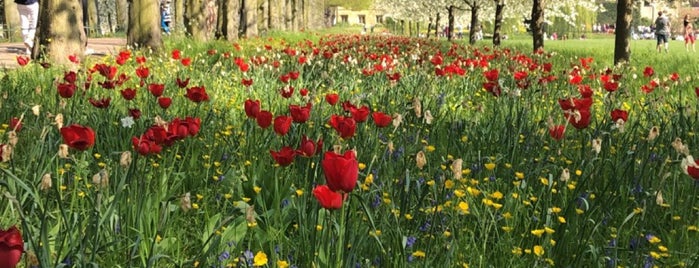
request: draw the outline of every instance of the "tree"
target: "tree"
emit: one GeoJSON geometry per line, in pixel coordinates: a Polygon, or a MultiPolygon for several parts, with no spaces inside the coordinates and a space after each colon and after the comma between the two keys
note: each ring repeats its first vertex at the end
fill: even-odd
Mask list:
{"type": "Polygon", "coordinates": [[[131,0],[131,4],[129,8],[129,23],[127,33],[127,44],[134,47],[146,47],[155,50],[160,50],[163,46],[161,30],[161,21],[159,1],[155,0],[131,0]]]}
{"type": "Polygon", "coordinates": [[[537,51],[543,49],[544,45],[544,33],[543,29],[544,19],[544,0],[533,0],[530,23],[530,28],[532,33],[533,39],[533,51],[537,51]]]}
{"type": "Polygon", "coordinates": [[[206,28],[206,14],[205,5],[204,1],[198,0],[186,0],[186,5],[184,15],[184,24],[188,34],[190,34],[193,39],[197,41],[206,41],[208,37],[205,30],[206,28]]]}
{"type": "Polygon", "coordinates": [[[634,0],[618,0],[617,7],[615,35],[614,63],[617,64],[625,62],[629,62],[631,52],[630,51],[630,43],[629,41],[631,28],[634,0]]]}
{"type": "Polygon", "coordinates": [[[83,15],[80,0],[44,0],[40,2],[40,11],[38,24],[38,28],[41,29],[38,33],[38,42],[39,46],[35,46],[33,54],[46,58],[57,64],[65,64],[69,62],[68,55],[74,55],[83,56],[86,42],[86,38],[83,26],[83,15]]]}
{"type": "Polygon", "coordinates": [[[497,47],[498,46],[500,45],[501,41],[501,30],[503,18],[503,14],[505,6],[505,0],[495,0],[496,7],[495,12],[495,20],[493,32],[493,45],[497,47]]]}
{"type": "Polygon", "coordinates": [[[122,31],[127,29],[128,21],[128,4],[127,0],[117,0],[116,3],[116,13],[117,31],[122,31]]]}
{"type": "Polygon", "coordinates": [[[481,7],[481,0],[464,0],[465,4],[467,5],[470,10],[471,18],[470,22],[469,41],[470,44],[475,44],[477,40],[476,39],[476,34],[478,30],[481,30],[481,26],[479,20],[479,11],[481,7]]]}
{"type": "Polygon", "coordinates": [[[221,37],[229,41],[235,40],[239,38],[239,33],[240,21],[239,23],[240,1],[238,0],[222,0],[219,9],[219,16],[221,20],[219,30],[221,37]]]}

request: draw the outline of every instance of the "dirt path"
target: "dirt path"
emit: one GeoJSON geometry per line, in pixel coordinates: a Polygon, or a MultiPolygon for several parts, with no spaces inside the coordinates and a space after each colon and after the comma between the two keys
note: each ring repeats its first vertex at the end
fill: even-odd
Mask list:
{"type": "MultiPolygon", "coordinates": [[[[86,51],[91,53],[90,54],[102,56],[115,53],[119,51],[119,49],[125,47],[126,42],[126,38],[89,38],[86,51]]],[[[19,43],[0,43],[0,67],[13,68],[18,66],[16,58],[19,55],[24,55],[24,44],[17,42],[19,43]]]]}

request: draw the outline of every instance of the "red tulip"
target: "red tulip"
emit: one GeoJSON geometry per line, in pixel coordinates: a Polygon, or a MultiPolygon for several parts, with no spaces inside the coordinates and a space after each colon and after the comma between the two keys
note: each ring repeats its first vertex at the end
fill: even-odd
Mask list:
{"type": "Polygon", "coordinates": [[[76,85],[72,83],[61,83],[57,85],[58,94],[62,97],[65,98],[71,98],[74,94],[76,89],[76,85]]]}
{"type": "Polygon", "coordinates": [[[172,59],[177,60],[179,60],[181,56],[181,52],[177,49],[173,49],[171,55],[172,59]]]}
{"type": "Polygon", "coordinates": [[[203,101],[208,101],[209,97],[204,86],[201,86],[197,87],[192,87],[187,89],[187,92],[185,96],[192,101],[196,103],[199,103],[203,101]]]}
{"type": "Polygon", "coordinates": [[[139,64],[143,64],[148,60],[144,57],[146,56],[137,56],[136,58],[136,62],[139,64]]]}
{"type": "Polygon", "coordinates": [[[294,72],[292,71],[288,73],[288,74],[292,81],[293,80],[297,80],[299,78],[300,74],[298,71],[294,72]]]}
{"type": "Polygon", "coordinates": [[[293,95],[294,91],[294,87],[292,86],[286,85],[288,86],[284,86],[280,91],[281,95],[285,98],[289,98],[293,95]]]}
{"type": "Polygon", "coordinates": [[[619,86],[618,82],[612,81],[608,81],[603,84],[603,88],[604,87],[606,91],[611,92],[613,92],[617,90],[619,86]]]}
{"type": "Polygon", "coordinates": [[[341,191],[348,193],[354,189],[356,185],[358,177],[358,161],[356,160],[354,151],[346,151],[343,156],[331,151],[325,153],[324,158],[321,163],[328,187],[334,191],[341,191]]]}
{"type": "Polygon", "coordinates": [[[307,88],[302,88],[299,92],[301,96],[305,96],[304,97],[308,95],[309,91],[307,88]]]}
{"type": "Polygon", "coordinates": [[[136,73],[139,78],[144,79],[148,77],[149,75],[149,68],[144,66],[140,66],[136,68],[136,73]]]}
{"type": "Polygon", "coordinates": [[[132,143],[135,150],[141,155],[157,154],[161,152],[162,148],[162,147],[155,142],[146,138],[142,136],[141,138],[133,137],[132,138],[132,143]]]}
{"type": "Polygon", "coordinates": [[[163,92],[164,92],[165,86],[164,84],[156,84],[152,83],[148,85],[148,89],[154,97],[158,97],[162,96],[163,92]]]}
{"type": "Polygon", "coordinates": [[[283,136],[287,134],[290,128],[292,122],[292,118],[290,116],[280,115],[281,116],[277,116],[274,120],[274,130],[278,135],[283,136]]]}
{"type": "Polygon", "coordinates": [[[339,95],[334,93],[330,93],[332,94],[326,94],[325,98],[326,102],[330,104],[331,105],[335,105],[339,100],[339,95]]]}
{"type": "Polygon", "coordinates": [[[19,261],[24,250],[24,244],[21,232],[19,230],[15,225],[6,230],[0,230],[0,267],[5,268],[14,268],[19,261]]]}
{"type": "Polygon", "coordinates": [[[77,79],[77,73],[73,71],[69,71],[64,73],[64,81],[68,83],[74,84],[77,79]]]}
{"type": "Polygon", "coordinates": [[[625,122],[628,120],[628,112],[624,110],[616,109],[614,110],[612,110],[610,114],[613,122],[617,122],[620,119],[625,122]]]}
{"type": "Polygon", "coordinates": [[[309,103],[307,103],[305,107],[304,107],[297,105],[289,105],[289,111],[292,118],[295,123],[304,123],[309,119],[312,105],[309,101],[309,103]]]}
{"type": "Polygon", "coordinates": [[[310,157],[314,155],[319,152],[322,148],[322,140],[319,139],[317,143],[314,142],[314,141],[307,138],[306,135],[303,135],[300,144],[299,148],[297,150],[297,154],[304,157],[310,157]]]}
{"type": "Polygon", "coordinates": [[[118,69],[114,66],[110,66],[106,64],[96,64],[93,68],[97,71],[108,80],[113,80],[116,76],[118,69]]]}
{"type": "Polygon", "coordinates": [[[248,79],[243,78],[240,83],[246,87],[248,87],[252,85],[253,84],[253,80],[252,78],[248,79]]]}
{"type": "Polygon", "coordinates": [[[131,88],[127,88],[120,91],[120,92],[122,96],[125,100],[129,101],[134,99],[136,95],[136,90],[135,90],[131,88]]]}
{"type": "Polygon", "coordinates": [[[322,207],[329,210],[340,209],[343,204],[343,194],[333,191],[326,185],[316,186],[313,190],[313,194],[316,198],[322,207]]]}
{"type": "Polygon", "coordinates": [[[98,100],[98,99],[89,98],[89,101],[94,107],[102,109],[107,108],[110,106],[111,98],[103,98],[98,100]]]}
{"type": "Polygon", "coordinates": [[[357,108],[351,107],[350,109],[350,113],[355,121],[359,123],[361,122],[365,122],[368,118],[370,111],[370,109],[366,106],[362,106],[361,108],[357,108]]]}
{"type": "Polygon", "coordinates": [[[270,126],[272,122],[273,115],[271,112],[262,110],[264,111],[259,111],[256,117],[257,125],[264,129],[270,126]]]}
{"type": "Polygon", "coordinates": [[[169,136],[167,131],[164,127],[155,125],[147,129],[143,135],[142,134],[141,139],[152,141],[158,144],[171,145],[169,144],[168,143],[168,138],[169,136]]]}
{"type": "Polygon", "coordinates": [[[129,109],[129,115],[135,120],[139,119],[141,116],[141,111],[138,109],[132,108],[134,109],[129,109]]]}
{"type": "Polygon", "coordinates": [[[375,112],[373,113],[372,114],[372,118],[376,126],[380,128],[386,127],[391,124],[392,120],[392,116],[385,114],[381,112],[375,112]]]}
{"type": "Polygon", "coordinates": [[[30,62],[30,58],[26,56],[17,56],[16,58],[17,62],[20,66],[24,66],[26,65],[30,62]]]}
{"type": "Polygon", "coordinates": [[[499,76],[499,70],[497,69],[492,69],[484,72],[484,75],[487,81],[491,82],[495,82],[498,80],[499,76]]]}
{"type": "Polygon", "coordinates": [[[571,125],[578,129],[583,129],[590,125],[590,110],[588,107],[587,109],[571,110],[564,110],[564,113],[566,118],[571,125]]]}
{"type": "Polygon", "coordinates": [[[275,162],[281,166],[287,166],[291,164],[294,160],[295,154],[295,150],[287,146],[286,146],[281,149],[281,150],[277,152],[270,150],[270,153],[275,162]]]}
{"type": "Polygon", "coordinates": [[[652,67],[648,66],[646,68],[645,66],[643,73],[644,77],[649,77],[653,75],[654,73],[654,71],[652,67]]]}
{"type": "Polygon", "coordinates": [[[159,97],[157,100],[159,105],[162,109],[166,109],[169,108],[172,102],[172,99],[168,97],[159,97]]]}
{"type": "Polygon", "coordinates": [[[260,110],[260,101],[258,100],[251,100],[249,99],[245,101],[244,105],[244,109],[247,117],[250,118],[256,118],[260,110]]]}
{"type": "Polygon", "coordinates": [[[559,103],[560,107],[564,110],[579,109],[589,109],[591,106],[593,102],[592,98],[587,97],[589,98],[577,98],[559,99],[559,103]]]}
{"type": "Polygon", "coordinates": [[[68,126],[59,129],[65,144],[72,148],[79,150],[85,150],[93,146],[95,142],[95,132],[91,128],[75,124],[68,126]]]}
{"type": "Polygon", "coordinates": [[[552,138],[556,140],[561,140],[564,136],[565,130],[565,126],[563,125],[555,125],[557,126],[553,126],[549,127],[549,133],[552,138]]]}
{"type": "Polygon", "coordinates": [[[184,58],[181,60],[181,64],[186,67],[190,65],[191,63],[191,58],[187,57],[188,58],[184,58]]]}
{"type": "Polygon", "coordinates": [[[291,78],[291,77],[288,73],[286,74],[281,75],[279,79],[280,79],[280,81],[284,83],[288,83],[291,78]]]}
{"type": "Polygon", "coordinates": [[[176,82],[179,88],[184,88],[188,86],[190,79],[191,78],[186,78],[185,80],[181,80],[178,76],[178,78],[176,78],[176,82]]]}
{"type": "Polygon", "coordinates": [[[354,119],[350,117],[347,117],[335,115],[331,115],[329,123],[340,135],[344,139],[350,138],[355,135],[356,127],[356,123],[354,119]]]}
{"type": "Polygon", "coordinates": [[[9,129],[14,131],[19,133],[23,126],[22,123],[19,118],[15,117],[14,117],[10,119],[9,125],[9,129]]]}

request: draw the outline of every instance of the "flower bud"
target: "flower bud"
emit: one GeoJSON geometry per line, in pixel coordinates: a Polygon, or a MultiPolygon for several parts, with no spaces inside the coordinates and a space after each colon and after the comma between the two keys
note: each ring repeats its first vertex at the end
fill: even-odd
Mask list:
{"type": "Polygon", "coordinates": [[[51,174],[49,173],[47,173],[42,176],[42,177],[40,185],[40,190],[44,191],[49,190],[52,186],[52,181],[51,174]]]}
{"type": "Polygon", "coordinates": [[[462,159],[460,158],[455,160],[454,160],[451,166],[451,169],[453,173],[453,178],[456,180],[458,180],[462,178],[462,159]]]}
{"type": "Polygon", "coordinates": [[[659,134],[659,127],[655,126],[653,126],[649,132],[647,139],[649,141],[651,141],[655,139],[659,134]]]}
{"type": "Polygon", "coordinates": [[[102,169],[92,177],[92,181],[94,185],[99,186],[97,187],[105,188],[108,186],[109,182],[109,177],[108,172],[104,169],[102,169]]]}
{"type": "Polygon", "coordinates": [[[570,178],[570,173],[568,169],[566,167],[562,172],[560,176],[560,181],[565,182],[567,182],[570,178]]]}
{"type": "Polygon", "coordinates": [[[132,161],[131,151],[123,151],[120,158],[120,166],[123,168],[128,168],[130,165],[132,161]]]}
{"type": "Polygon", "coordinates": [[[432,114],[431,114],[430,110],[426,110],[424,114],[424,119],[426,124],[432,124],[433,118],[432,114]]]}
{"type": "Polygon", "coordinates": [[[426,154],[422,151],[419,151],[416,156],[416,164],[418,168],[422,170],[425,165],[427,161],[425,155],[426,154]]]}
{"type": "Polygon", "coordinates": [[[59,130],[63,127],[64,122],[63,117],[63,115],[59,113],[55,116],[54,121],[56,125],[59,130]]]}
{"type": "Polygon", "coordinates": [[[59,146],[58,153],[57,153],[60,158],[68,158],[69,154],[68,148],[69,149],[68,145],[64,144],[60,144],[59,146]]]}
{"type": "Polygon", "coordinates": [[[592,150],[597,154],[599,154],[601,150],[602,142],[603,141],[599,138],[597,138],[592,140],[592,150]]]}
{"type": "Polygon", "coordinates": [[[421,118],[422,116],[422,107],[421,102],[419,98],[415,97],[413,100],[413,109],[417,118],[421,118]]]}

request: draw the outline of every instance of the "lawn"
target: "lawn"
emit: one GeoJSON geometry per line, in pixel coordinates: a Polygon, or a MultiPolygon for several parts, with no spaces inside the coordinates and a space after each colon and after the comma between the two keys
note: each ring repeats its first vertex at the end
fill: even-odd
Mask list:
{"type": "Polygon", "coordinates": [[[670,54],[655,54],[653,41],[634,41],[631,65],[612,67],[613,39],[547,41],[544,53],[532,54],[529,40],[515,38],[494,49],[483,40],[475,46],[390,35],[358,35],[335,29],[333,33],[272,33],[268,36],[236,42],[195,43],[185,39],[169,39],[163,52],[127,51],[66,66],[50,66],[33,61],[15,70],[6,70],[0,82],[0,121],[2,125],[0,176],[0,229],[17,227],[0,233],[0,261],[22,256],[19,267],[97,266],[120,267],[611,267],[680,267],[697,265],[699,218],[699,164],[691,156],[697,145],[696,57],[673,41],[670,54]]]}

